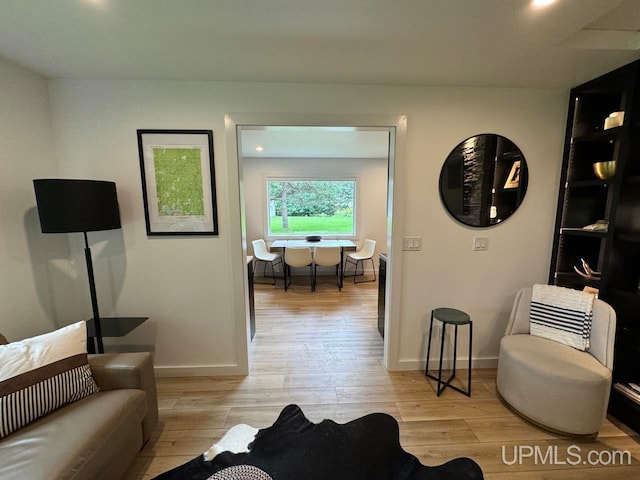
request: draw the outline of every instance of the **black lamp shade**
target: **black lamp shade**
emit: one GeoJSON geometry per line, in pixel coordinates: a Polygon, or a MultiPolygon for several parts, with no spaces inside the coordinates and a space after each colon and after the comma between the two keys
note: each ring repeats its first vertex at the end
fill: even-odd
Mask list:
{"type": "Polygon", "coordinates": [[[84,232],[116,229],[121,227],[115,182],[105,181],[65,179],[33,179],[42,233],[53,233],[84,232]]]}

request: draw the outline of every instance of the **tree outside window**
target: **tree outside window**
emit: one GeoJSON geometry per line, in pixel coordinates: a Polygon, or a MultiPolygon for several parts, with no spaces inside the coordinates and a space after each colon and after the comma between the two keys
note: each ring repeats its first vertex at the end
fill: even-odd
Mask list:
{"type": "Polygon", "coordinates": [[[355,235],[355,193],[356,183],[355,179],[327,180],[280,179],[269,179],[267,183],[268,200],[269,236],[300,236],[312,234],[333,235],[355,235]]]}

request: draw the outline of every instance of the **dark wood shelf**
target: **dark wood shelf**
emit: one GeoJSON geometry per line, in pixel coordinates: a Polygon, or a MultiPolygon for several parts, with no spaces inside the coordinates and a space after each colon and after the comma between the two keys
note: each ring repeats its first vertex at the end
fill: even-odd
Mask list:
{"type": "Polygon", "coordinates": [[[578,236],[594,238],[605,238],[607,234],[607,231],[602,231],[584,230],[583,228],[563,227],[560,230],[560,234],[563,235],[578,236]]]}
{"type": "Polygon", "coordinates": [[[612,389],[609,405],[609,411],[618,419],[637,432],[640,432],[640,405],[626,396],[616,390],[612,389]]]}
{"type": "MultiPolygon", "coordinates": [[[[640,392],[638,392],[634,389],[629,386],[626,382],[622,383],[617,381],[613,386],[613,390],[618,393],[629,399],[632,403],[637,404],[640,408],[640,392]]],[[[635,381],[631,383],[636,383],[635,381]]]]}
{"type": "Polygon", "coordinates": [[[613,141],[617,138],[618,134],[622,129],[622,125],[605,130],[601,130],[578,136],[573,138],[573,143],[597,142],[608,141],[613,141]]]}
{"type": "Polygon", "coordinates": [[[595,187],[598,188],[607,187],[610,182],[609,180],[592,179],[588,180],[569,181],[567,187],[570,188],[591,188],[595,187]]]}
{"type": "Polygon", "coordinates": [[[574,272],[556,272],[555,275],[558,284],[567,285],[567,284],[572,285],[583,287],[584,286],[588,286],[596,288],[599,288],[601,281],[600,279],[593,278],[591,279],[583,277],[574,272]]]}
{"type": "Polygon", "coordinates": [[[640,243],[640,233],[620,233],[615,235],[615,239],[626,242],[635,243],[640,243]]]}
{"type": "MultiPolygon", "coordinates": [[[[630,122],[640,114],[640,59],[636,61],[572,89],[570,95],[564,152],[549,282],[566,287],[581,289],[587,286],[599,289],[599,297],[611,305],[616,313],[617,323],[613,377],[616,382],[637,381],[640,353],[640,294],[638,290],[640,278],[640,163],[640,137],[637,133],[637,125],[630,122]],[[596,179],[591,166],[594,162],[614,159],[617,163],[615,178],[604,180],[596,179]],[[601,279],[584,278],[571,270],[582,257],[601,272],[601,279]],[[626,124],[603,131],[604,119],[615,111],[624,111],[626,124]],[[607,220],[609,225],[608,231],[592,231],[581,228],[600,219],[607,220]]],[[[612,389],[608,412],[637,431],[640,427],[640,404],[612,389]]]]}
{"type": "Polygon", "coordinates": [[[611,293],[615,295],[625,296],[629,300],[633,301],[640,302],[640,290],[632,290],[634,291],[625,290],[617,288],[612,288],[611,293]]]}
{"type": "Polygon", "coordinates": [[[629,184],[640,183],[640,174],[635,174],[633,175],[627,176],[624,180],[625,183],[629,184]]]}

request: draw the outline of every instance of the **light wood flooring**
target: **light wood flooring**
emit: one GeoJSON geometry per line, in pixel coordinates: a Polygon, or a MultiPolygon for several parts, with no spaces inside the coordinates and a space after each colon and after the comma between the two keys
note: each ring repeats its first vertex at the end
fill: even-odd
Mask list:
{"type": "MultiPolygon", "coordinates": [[[[276,287],[256,284],[257,333],[252,343],[251,373],[245,377],[157,378],[161,420],[150,442],[142,451],[127,476],[127,480],[145,480],[185,462],[205,451],[232,426],[242,422],[259,428],[271,425],[284,405],[296,402],[310,419],[316,423],[327,417],[342,423],[372,412],[387,412],[399,421],[402,446],[426,465],[436,465],[458,456],[472,457],[481,467],[487,480],[547,479],[551,480],[640,479],[640,437],[611,419],[605,423],[597,440],[578,440],[555,435],[530,425],[514,414],[495,397],[495,370],[474,370],[472,399],[447,389],[439,399],[435,396],[433,381],[426,379],[421,372],[386,372],[382,365],[383,342],[377,330],[377,283],[354,284],[347,281],[341,293],[328,276],[320,279],[316,292],[311,293],[303,278],[295,278],[291,290],[283,292],[281,280],[276,287]],[[517,453],[537,452],[543,456],[555,449],[557,461],[528,458],[514,464],[517,453]],[[630,456],[622,460],[611,457],[627,450],[630,456]],[[568,464],[580,458],[580,465],[568,464]]],[[[460,371],[460,378],[466,379],[466,371],[460,371]]]]}

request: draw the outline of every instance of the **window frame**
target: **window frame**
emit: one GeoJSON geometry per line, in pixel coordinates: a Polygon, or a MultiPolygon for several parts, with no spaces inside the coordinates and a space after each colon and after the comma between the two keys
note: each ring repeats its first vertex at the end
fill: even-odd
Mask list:
{"type": "Polygon", "coordinates": [[[353,232],[348,234],[341,234],[337,233],[327,234],[322,234],[323,239],[345,239],[356,240],[359,229],[359,218],[358,214],[359,192],[358,184],[360,179],[355,175],[304,176],[265,175],[263,183],[264,192],[262,196],[263,200],[263,227],[266,239],[270,241],[276,240],[297,239],[304,239],[308,234],[272,234],[270,229],[269,192],[269,182],[288,181],[306,181],[310,182],[333,181],[349,181],[354,183],[353,216],[353,232]]]}

